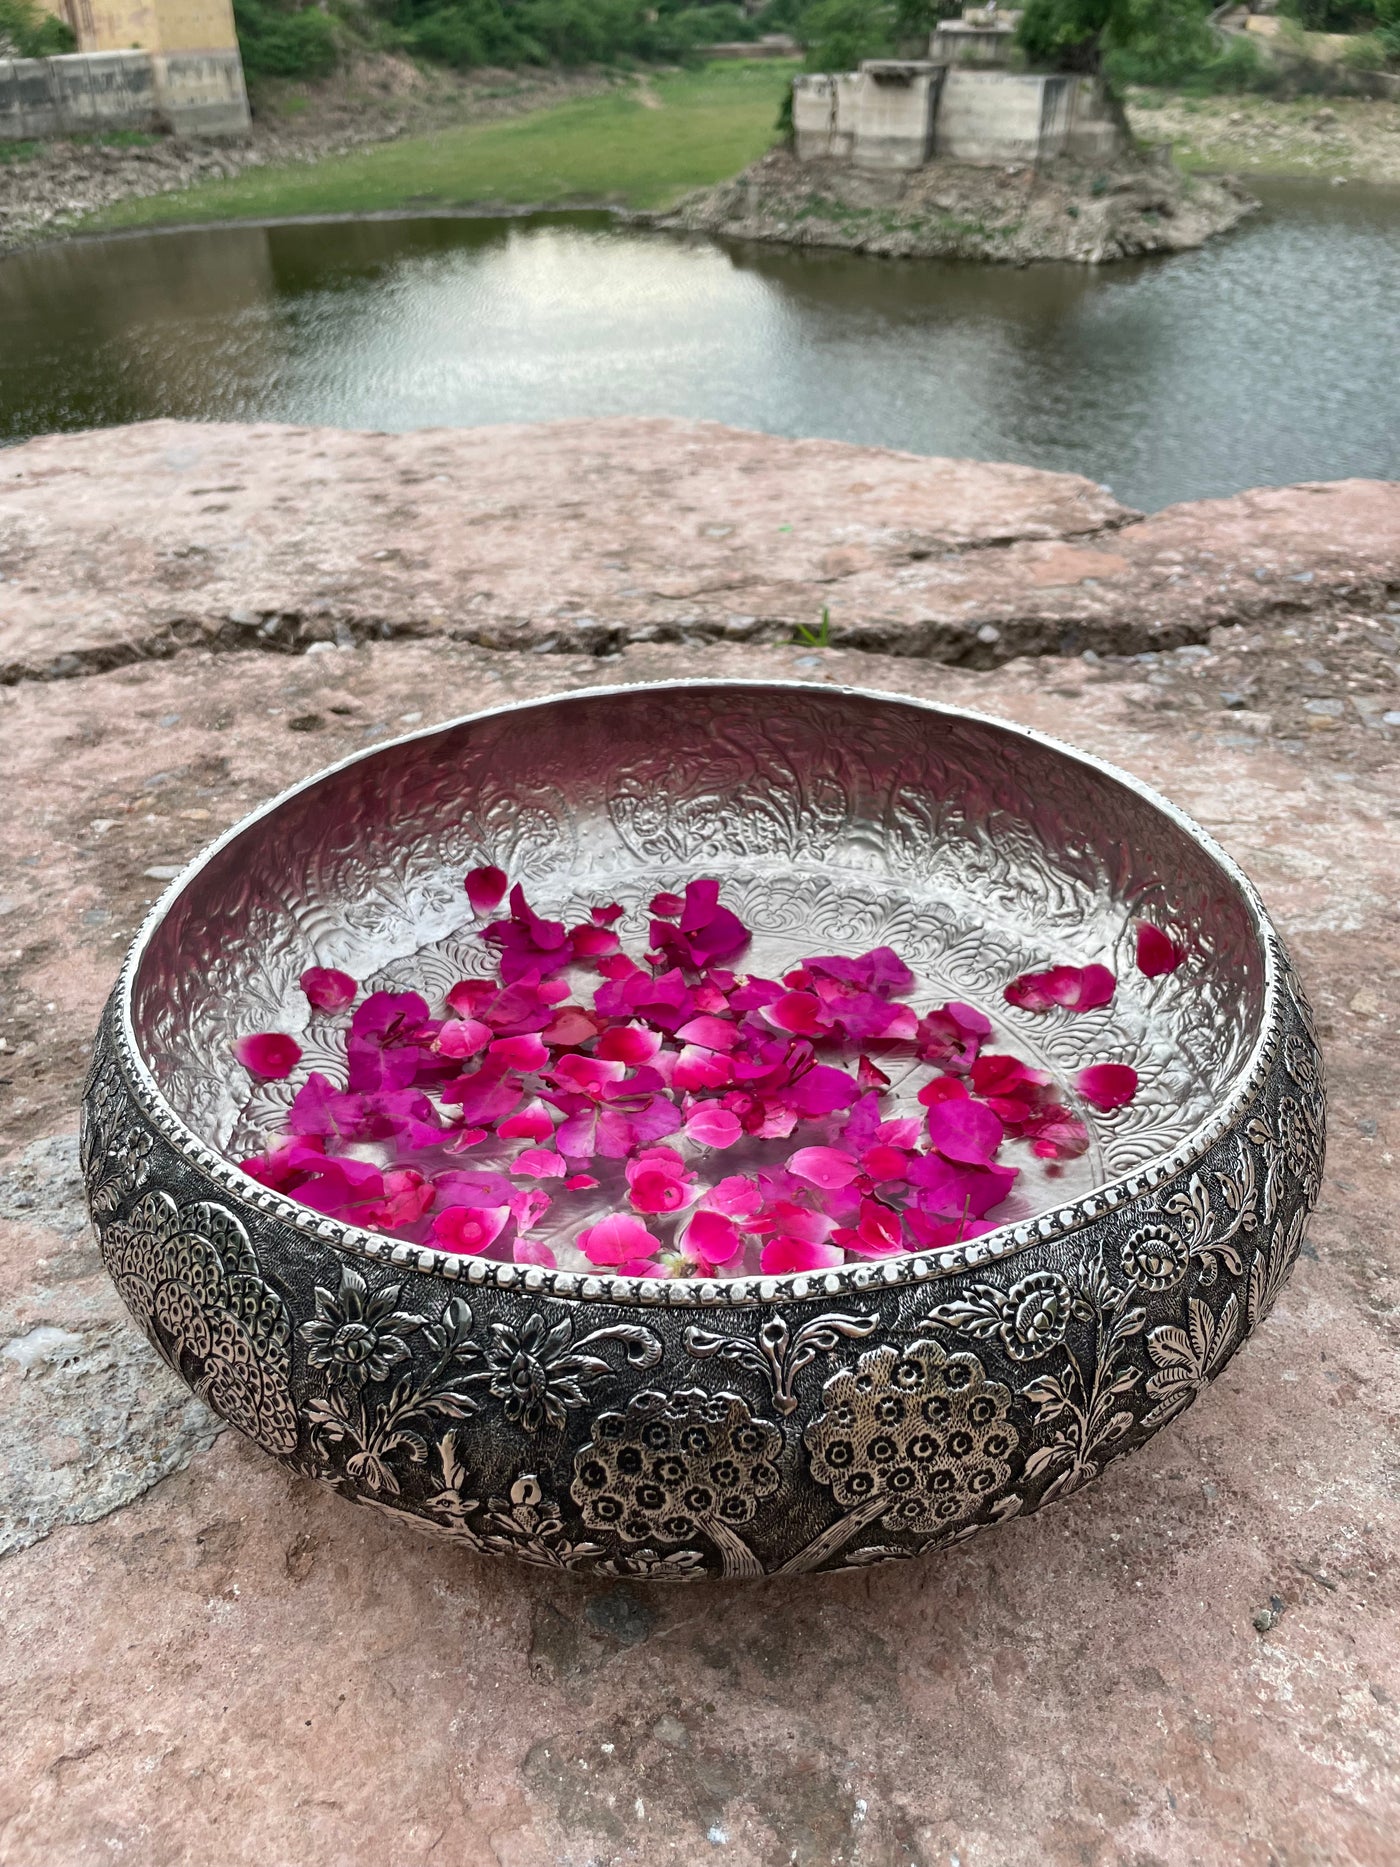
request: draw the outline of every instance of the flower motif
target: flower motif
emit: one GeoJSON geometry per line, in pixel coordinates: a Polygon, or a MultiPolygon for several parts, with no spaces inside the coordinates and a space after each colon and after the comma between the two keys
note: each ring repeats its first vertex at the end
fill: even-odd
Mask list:
{"type": "Polygon", "coordinates": [[[572,1352],[573,1324],[567,1315],[550,1327],[538,1312],[529,1315],[520,1330],[501,1322],[492,1323],[484,1358],[491,1375],[489,1392],[502,1403],[505,1417],[531,1434],[539,1432],[546,1423],[556,1428],[564,1426],[567,1411],[586,1404],[585,1383],[611,1371],[600,1357],[572,1352]]]}
{"type": "Polygon", "coordinates": [[[515,1480],[506,1499],[492,1498],[487,1520],[491,1530],[482,1536],[483,1547],[497,1553],[506,1553],[540,1567],[570,1570],[601,1554],[598,1544],[569,1541],[559,1505],[545,1494],[537,1476],[527,1472],[515,1480]]]}
{"type": "Polygon", "coordinates": [[[1036,1359],[1063,1343],[1070,1314],[1071,1297],[1067,1281],[1056,1271],[1046,1270],[1032,1273],[1008,1290],[1006,1308],[999,1333],[1009,1355],[1016,1360],[1036,1359]]]}
{"type": "Polygon", "coordinates": [[[1306,1184],[1311,1184],[1320,1174],[1320,1162],[1312,1128],[1305,1111],[1296,1099],[1286,1096],[1280,1100],[1276,1118],[1278,1139],[1286,1164],[1295,1177],[1306,1184]]]}
{"type": "Polygon", "coordinates": [[[1295,1033],[1287,1038],[1284,1049],[1285,1068],[1305,1094],[1315,1094],[1321,1086],[1315,1051],[1306,1041],[1295,1033]]]}
{"type": "Polygon", "coordinates": [[[729,1392],[713,1395],[697,1390],[637,1393],[623,1412],[604,1413],[595,1420],[592,1440],[576,1457],[572,1492],[589,1527],[609,1531],[626,1543],[675,1546],[703,1533],[720,1547],[728,1573],[756,1572],[756,1565],[735,1534],[735,1527],[753,1521],[760,1503],[779,1489],[780,1432],[769,1422],[755,1419],[743,1399],[729,1392]]]}
{"type": "Polygon", "coordinates": [[[1190,1262],[1189,1248],[1182,1236],[1172,1228],[1161,1224],[1152,1224],[1139,1229],[1123,1242],[1120,1252],[1120,1266],[1125,1277],[1142,1288],[1154,1291],[1164,1291],[1178,1285],[1185,1276],[1190,1262]]]}
{"type": "Polygon", "coordinates": [[[1005,1483],[1019,1435],[1009,1416],[1013,1396],[1005,1386],[988,1380],[979,1359],[967,1352],[948,1353],[929,1339],[902,1349],[887,1344],[863,1354],[856,1366],[832,1377],[823,1388],[824,1411],[805,1431],[813,1478],[827,1486],[850,1516],[843,1524],[845,1535],[879,1515],[888,1527],[916,1532],[941,1529],[973,1515],[983,1498],[1005,1483]]]}
{"type": "Polygon", "coordinates": [[[343,1267],[337,1296],[318,1286],[315,1291],[316,1318],[300,1326],[299,1334],[308,1345],[308,1364],[327,1371],[328,1379],[360,1390],[368,1380],[384,1381],[392,1369],[408,1359],[410,1351],[402,1336],[419,1327],[419,1319],[396,1309],[401,1286],[385,1286],[371,1294],[362,1276],[349,1265],[343,1267]]]}

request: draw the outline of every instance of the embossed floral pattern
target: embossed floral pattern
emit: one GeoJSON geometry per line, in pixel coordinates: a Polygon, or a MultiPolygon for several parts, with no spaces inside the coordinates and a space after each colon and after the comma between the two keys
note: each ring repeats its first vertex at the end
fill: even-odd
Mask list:
{"type": "Polygon", "coordinates": [[[956,1301],[936,1307],[930,1318],[950,1328],[985,1339],[997,1338],[1013,1361],[1026,1361],[1040,1358],[1063,1343],[1070,1314],[1071,1291],[1064,1277],[1055,1270],[1034,1271],[1006,1290],[987,1284],[971,1285],[956,1301]]]}
{"type": "Polygon", "coordinates": [[[910,1532],[948,1530],[971,1517],[1008,1478],[1019,1435],[1009,1416],[1012,1395],[1006,1387],[988,1379],[980,1360],[968,1351],[948,1353],[935,1341],[923,1340],[901,1349],[887,1344],[863,1354],[855,1366],[832,1377],[823,1388],[823,1411],[804,1433],[813,1478],[828,1487],[846,1514],[786,1566],[793,1570],[815,1567],[831,1558],[865,1525],[880,1517],[887,1528],[910,1532]]]}
{"type": "Polygon", "coordinates": [[[637,1367],[651,1367],[660,1359],[661,1345],[654,1333],[640,1326],[622,1325],[594,1331],[574,1345],[574,1321],[566,1311],[551,1326],[539,1311],[531,1313],[519,1328],[498,1321],[491,1325],[484,1358],[491,1377],[489,1392],[500,1401],[506,1418],[533,1434],[546,1426],[563,1427],[568,1411],[587,1405],[589,1389],[614,1372],[607,1360],[583,1351],[589,1346],[617,1340],[627,1344],[628,1358],[637,1367]]]}
{"type": "Polygon", "coordinates": [[[727,1574],[757,1573],[759,1566],[736,1531],[753,1520],[762,1502],[778,1490],[781,1438],[773,1424],[754,1418],[744,1401],[734,1394],[711,1395],[693,1388],[670,1394],[650,1390],[634,1396],[624,1413],[604,1413],[595,1421],[592,1442],[581,1450],[575,1462],[572,1492],[589,1526],[608,1531],[629,1543],[653,1542],[668,1547],[704,1535],[719,1547],[727,1574]]]}
{"type": "Polygon", "coordinates": [[[1149,1331],[1146,1345],[1155,1369],[1146,1382],[1147,1395],[1155,1404],[1142,1420],[1145,1426],[1158,1424],[1186,1408],[1214,1377],[1234,1347],[1239,1314],[1238,1296],[1231,1294],[1217,1316],[1203,1298],[1190,1297],[1186,1311],[1186,1326],[1164,1325],[1149,1331]]]}
{"type": "Polygon", "coordinates": [[[166,1361],[221,1415],[275,1454],[288,1455],[298,1444],[297,1419],[291,1392],[290,1320],[282,1297],[264,1281],[242,1222],[218,1204],[200,1202],[182,1208],[167,1192],[144,1194],[125,1221],[109,1223],[99,1234],[103,1256],[122,1296],[166,1361]]]}
{"type": "Polygon", "coordinates": [[[387,1286],[371,1294],[362,1275],[350,1265],[343,1267],[337,1296],[320,1287],[315,1292],[316,1318],[300,1326],[299,1334],[308,1345],[308,1364],[327,1373],[331,1379],[357,1390],[370,1380],[386,1381],[393,1368],[408,1360],[410,1351],[405,1337],[418,1327],[420,1318],[397,1309],[400,1285],[387,1286]]]}
{"type": "Polygon", "coordinates": [[[1177,1230],[1160,1223],[1137,1228],[1123,1243],[1119,1253],[1119,1262],[1123,1275],[1132,1283],[1150,1291],[1165,1291],[1181,1283],[1189,1269],[1190,1253],[1185,1240],[1177,1230]]]}

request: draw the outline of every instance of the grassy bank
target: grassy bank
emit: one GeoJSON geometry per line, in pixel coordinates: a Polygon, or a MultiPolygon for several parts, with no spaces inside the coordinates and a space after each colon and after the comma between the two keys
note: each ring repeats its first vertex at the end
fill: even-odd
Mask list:
{"type": "Polygon", "coordinates": [[[1177,164],[1186,170],[1229,171],[1240,175],[1313,177],[1400,184],[1400,102],[1331,96],[1284,99],[1248,94],[1196,97],[1172,91],[1133,88],[1127,98],[1129,117],[1135,134],[1147,142],[1171,142],[1177,164]]]}
{"type": "Polygon", "coordinates": [[[371,147],[314,163],[261,168],[166,195],[122,201],[81,223],[84,230],[170,223],[490,204],[494,205],[602,203],[638,208],[664,206],[692,188],[714,184],[758,157],[770,145],[779,104],[795,67],[771,60],[720,64],[622,83],[606,96],[583,99],[512,119],[461,126],[371,147]]]}

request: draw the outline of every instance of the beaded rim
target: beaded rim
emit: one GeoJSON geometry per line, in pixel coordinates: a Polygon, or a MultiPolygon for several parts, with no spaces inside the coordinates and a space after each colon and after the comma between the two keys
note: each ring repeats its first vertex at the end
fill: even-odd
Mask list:
{"type": "Polygon", "coordinates": [[[1279,1034],[1280,955],[1277,936],[1258,892],[1240,868],[1200,824],[1154,789],[1112,764],[1045,733],[979,711],[849,685],[757,680],[678,680],[580,689],[480,710],[365,748],[285,789],[231,826],[188,864],[154,903],[128,951],[115,991],[118,1061],[142,1111],[174,1150],[228,1195],[322,1244],[429,1276],[568,1299],[682,1308],[734,1306],[814,1298],[924,1282],[992,1264],[1075,1232],[1149,1193],[1189,1168],[1234,1127],[1260,1091],[1276,1054],[1279,1034]],[[1237,891],[1248,910],[1263,960],[1263,997],[1259,1036],[1233,1090],[1218,1110],[1168,1153],[1128,1177],[1105,1182],[1058,1210],[1004,1226],[972,1242],[819,1272],[709,1279],[592,1275],[448,1254],[329,1219],[264,1187],[201,1140],[166,1100],[140,1052],[131,1011],[136,976],[148,945],[177,898],[214,856],[295,797],[340,772],[394,749],[481,721],[577,701],[672,691],[736,691],[816,692],[918,709],[931,715],[993,727],[1086,767],[1131,791],[1196,841],[1237,891]]]}

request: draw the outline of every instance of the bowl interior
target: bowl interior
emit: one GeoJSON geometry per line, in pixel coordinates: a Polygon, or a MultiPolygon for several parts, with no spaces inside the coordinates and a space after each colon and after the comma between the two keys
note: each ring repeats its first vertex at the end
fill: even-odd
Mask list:
{"type": "MultiPolygon", "coordinates": [[[[1106,1117],[1082,1108],[1093,1138],[1089,1154],[1050,1176],[1026,1154],[1010,1220],[1140,1169],[1179,1144],[1230,1095],[1258,1038],[1264,1012],[1264,954],[1255,908],[1241,880],[1169,810],[1101,766],[1007,726],[910,701],[809,687],[702,684],[580,694],[473,718],[376,749],[294,791],[230,834],[187,878],[147,937],[132,977],[131,1016],[136,1045],[163,1096],[202,1141],[238,1160],[266,1144],[307,1071],[341,1069],[344,1037],[310,1014],[297,979],[310,964],[343,969],[369,985],[421,990],[435,1010],[452,981],[493,970],[461,888],[466,870],[490,861],[523,882],[536,909],[573,923],[596,901],[624,904],[624,944],[640,953],[651,895],[708,874],[756,935],[744,968],[774,977],[807,955],[893,946],[918,977],[917,1010],[953,998],[972,1001],[995,1020],[995,1041],[1067,1082],[1090,1061],[1131,1062],[1142,1080],[1134,1103],[1106,1117]],[[1112,1006],[1086,1014],[1020,1012],[1004,1004],[1003,986],[1023,971],[1090,961],[1109,965],[1120,981],[1112,1006]],[[248,1030],[292,1032],[306,1054],[289,1082],[258,1085],[233,1061],[232,1043],[248,1030]],[[1134,968],[1134,924],[1145,917],[1175,934],[1190,956],[1174,973],[1148,980],[1134,968]]],[[[555,1203],[556,1245],[619,1199],[609,1184],[555,1203]]],[[[751,1165],[728,1157],[719,1173],[751,1165]]]]}

